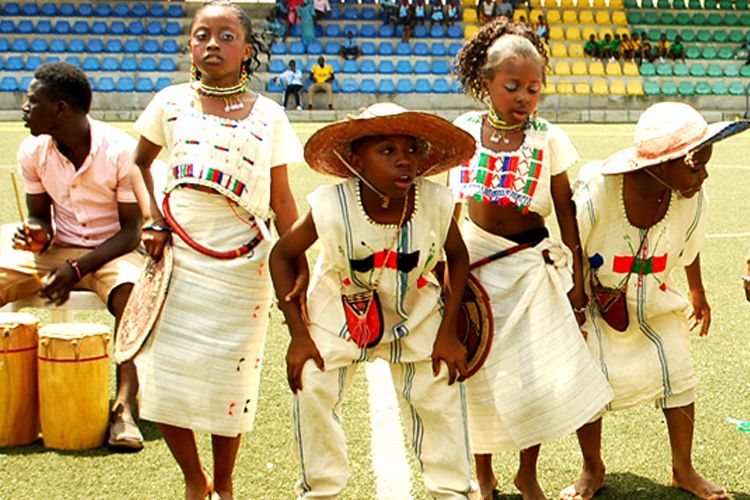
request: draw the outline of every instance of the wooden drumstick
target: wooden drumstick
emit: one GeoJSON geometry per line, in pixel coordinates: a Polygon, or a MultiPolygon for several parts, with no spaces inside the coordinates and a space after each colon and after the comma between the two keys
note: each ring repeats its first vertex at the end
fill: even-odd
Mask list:
{"type": "MultiPolygon", "coordinates": [[[[18,212],[21,223],[23,225],[24,231],[27,241],[30,247],[32,241],[29,228],[25,221],[25,219],[21,200],[21,196],[16,173],[12,171],[10,173],[15,195],[15,198],[18,212]]],[[[32,271],[32,276],[37,283],[41,286],[45,285],[43,281],[36,271],[32,271]]]]}

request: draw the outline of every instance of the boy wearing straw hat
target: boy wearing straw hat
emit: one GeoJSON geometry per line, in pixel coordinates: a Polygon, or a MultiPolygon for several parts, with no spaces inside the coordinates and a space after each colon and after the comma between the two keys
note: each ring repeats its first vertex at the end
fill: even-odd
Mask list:
{"type": "MultiPolygon", "coordinates": [[[[119,321],[133,285],[138,279],[145,260],[134,251],[140,240],[141,215],[128,178],[135,141],[125,133],[88,117],[92,94],[86,75],[80,69],[65,63],[52,63],[40,67],[35,73],[22,108],[24,122],[33,136],[23,141],[18,152],[18,159],[25,186],[29,217],[14,235],[14,247],[18,250],[0,260],[0,306],[37,293],[57,306],[66,303],[73,288],[95,291],[119,321]]],[[[118,366],[118,387],[110,424],[109,444],[116,449],[139,449],[143,447],[143,439],[134,419],[134,409],[137,380],[132,362],[118,366]]]]}
{"type": "Polygon", "coordinates": [[[455,336],[459,309],[468,271],[468,255],[451,215],[453,202],[449,189],[422,178],[444,171],[472,156],[475,144],[471,136],[441,118],[424,113],[410,112],[394,104],[382,103],[370,106],[355,117],[320,129],[305,145],[305,159],[314,170],[346,179],[339,184],[317,188],[309,197],[311,211],[279,240],[271,255],[271,270],[279,301],[292,337],[287,356],[288,380],[294,395],[293,407],[295,438],[303,475],[296,488],[300,498],[333,498],[342,492],[349,472],[339,406],[359,365],[380,357],[388,362],[400,401],[403,420],[423,469],[426,488],[436,498],[466,498],[470,490],[470,472],[462,385],[453,383],[466,372],[466,351],[455,336]],[[321,250],[307,300],[307,318],[299,300],[289,295],[296,278],[295,261],[318,239],[321,250]],[[443,288],[432,271],[445,254],[448,278],[443,288]]]}
{"type": "MultiPolygon", "coordinates": [[[[700,498],[715,500],[727,498],[726,492],[700,475],[692,466],[692,439],[694,427],[696,377],[689,349],[689,335],[696,328],[701,336],[708,334],[711,316],[701,277],[700,252],[705,235],[707,199],[701,186],[707,177],[706,166],[711,156],[713,143],[747,129],[750,122],[743,121],[708,124],[695,109],[683,103],[665,102],[651,106],[641,116],[635,129],[634,146],[601,161],[582,167],[576,195],[577,215],[584,255],[587,259],[591,301],[584,326],[590,351],[605,374],[614,392],[614,398],[606,410],[619,410],[648,402],[663,410],[669,432],[672,455],[672,486],[689,492],[700,498]],[[672,278],[672,271],[684,267],[690,295],[685,297],[672,278]]],[[[590,499],[604,484],[604,465],[600,453],[602,420],[600,415],[577,431],[585,464],[580,480],[560,493],[562,499],[590,499]]]]}

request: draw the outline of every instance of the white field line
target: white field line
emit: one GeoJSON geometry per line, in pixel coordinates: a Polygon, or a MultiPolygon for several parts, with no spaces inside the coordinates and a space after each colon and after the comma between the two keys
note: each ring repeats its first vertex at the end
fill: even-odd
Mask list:
{"type": "Polygon", "coordinates": [[[371,449],[372,464],[375,477],[378,500],[405,500],[411,498],[411,470],[406,458],[406,453],[397,397],[392,381],[390,370],[386,361],[378,359],[371,363],[366,363],[365,369],[368,385],[371,432],[372,436],[371,449]]]}
{"type": "Polygon", "coordinates": [[[724,233],[708,234],[706,238],[714,238],[718,239],[733,238],[743,238],[750,237],[750,232],[743,232],[739,233],[724,233]]]}

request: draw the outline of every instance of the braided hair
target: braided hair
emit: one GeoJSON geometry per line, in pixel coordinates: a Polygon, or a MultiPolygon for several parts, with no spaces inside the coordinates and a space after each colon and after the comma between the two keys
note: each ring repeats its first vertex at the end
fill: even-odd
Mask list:
{"type": "Polygon", "coordinates": [[[454,74],[463,87],[466,93],[482,103],[485,99],[488,93],[483,82],[491,78],[496,68],[506,60],[512,57],[531,57],[539,61],[542,68],[542,82],[546,83],[545,70],[549,63],[547,52],[542,41],[535,32],[523,24],[512,22],[501,16],[482,27],[468,43],[459,51],[454,69],[454,74]],[[492,50],[496,43],[506,35],[510,35],[497,50],[492,50]]]}
{"type": "MultiPolygon", "coordinates": [[[[211,6],[219,6],[229,9],[235,14],[245,33],[245,42],[249,44],[252,48],[252,53],[250,58],[243,62],[243,69],[251,76],[261,65],[260,54],[265,54],[267,59],[270,55],[269,51],[261,36],[253,31],[252,24],[252,20],[244,9],[228,0],[208,0],[198,9],[192,18],[189,31],[192,32],[195,21],[200,12],[211,6]]],[[[196,78],[200,79],[200,71],[196,70],[196,78]]]]}

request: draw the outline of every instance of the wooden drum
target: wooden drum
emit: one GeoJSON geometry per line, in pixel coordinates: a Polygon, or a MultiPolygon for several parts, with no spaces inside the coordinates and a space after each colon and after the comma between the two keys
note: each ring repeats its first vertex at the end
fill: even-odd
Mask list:
{"type": "Polygon", "coordinates": [[[23,445],[33,442],[38,438],[39,430],[38,398],[37,393],[37,330],[39,321],[35,316],[25,313],[0,313],[0,447],[23,445]]]}
{"type": "Polygon", "coordinates": [[[108,395],[109,353],[110,330],[105,326],[92,324],[61,323],[43,326],[39,331],[38,365],[40,418],[43,441],[46,447],[71,450],[94,448],[102,445],[107,431],[109,411],[108,395]]]}

